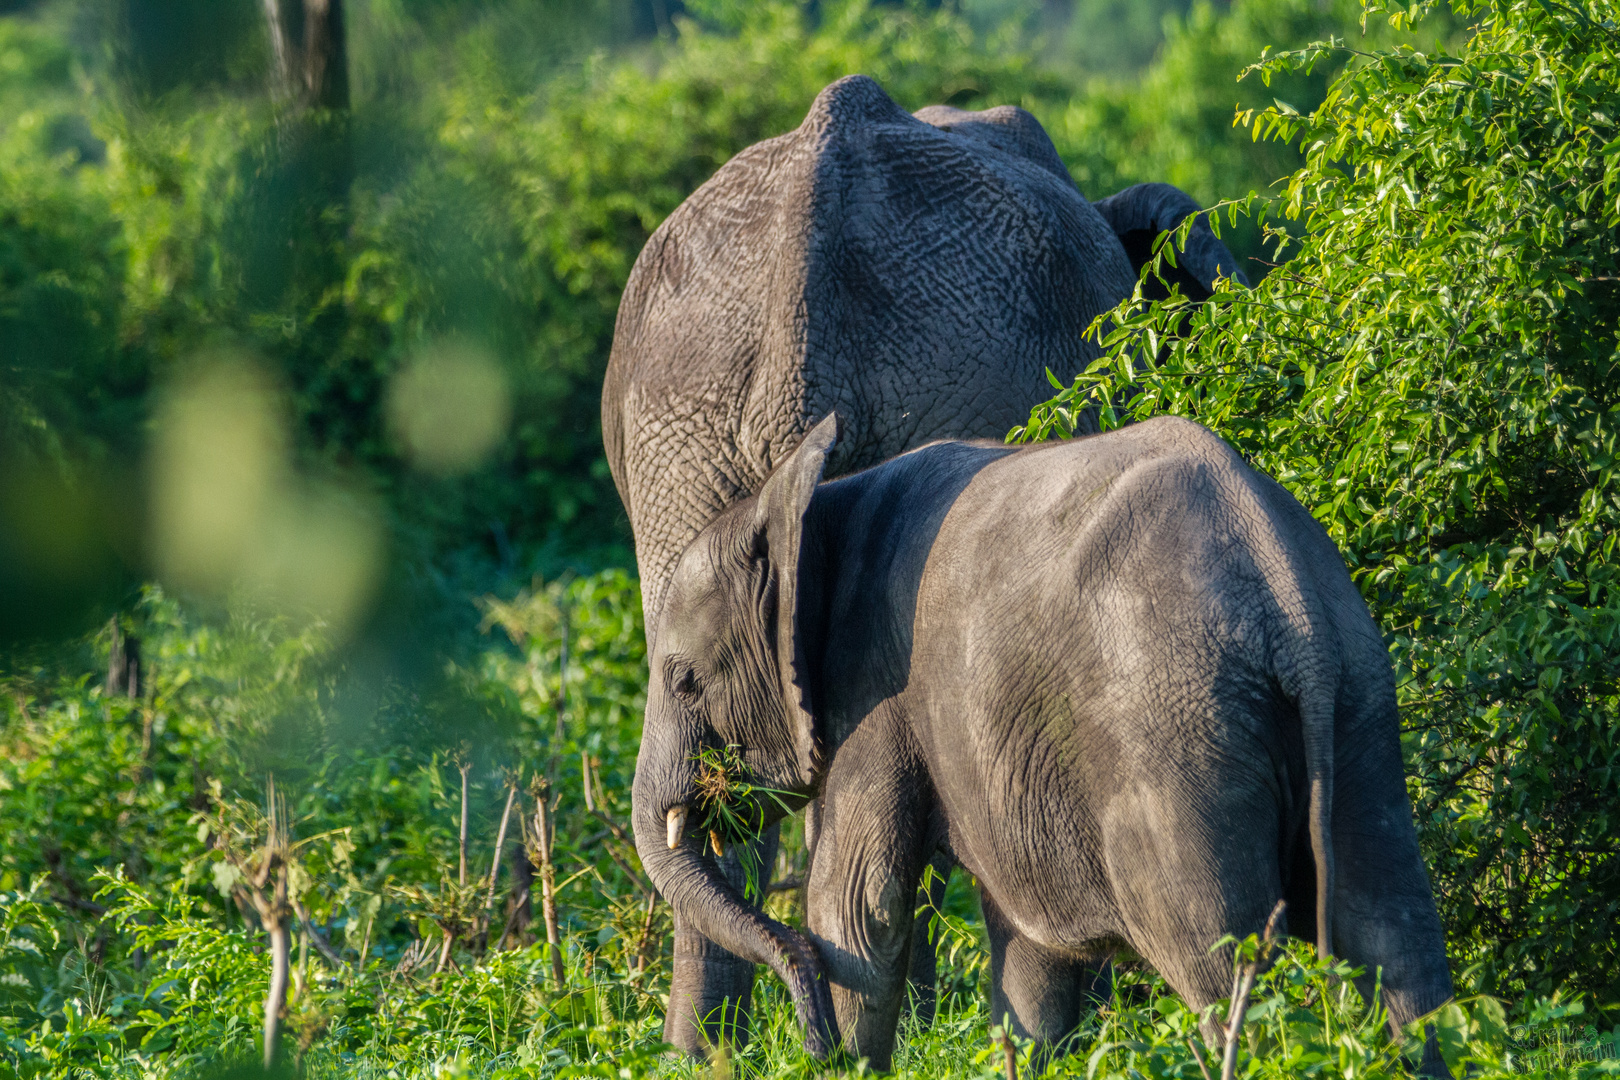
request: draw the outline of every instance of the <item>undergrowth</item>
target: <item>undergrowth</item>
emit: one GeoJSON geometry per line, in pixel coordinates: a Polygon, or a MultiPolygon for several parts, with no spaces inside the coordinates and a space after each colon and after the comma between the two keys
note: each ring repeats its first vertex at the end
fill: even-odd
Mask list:
{"type": "MultiPolygon", "coordinates": [[[[863,1075],[862,1061],[827,1070],[807,1060],[786,992],[765,975],[757,988],[756,1036],[748,1047],[699,1063],[668,1056],[661,1042],[663,971],[635,972],[590,947],[599,934],[572,935],[566,950],[567,987],[551,987],[543,944],[501,951],[428,977],[374,954],[367,961],[333,964],[304,955],[298,992],[288,1007],[289,1070],[307,1078],[737,1076],[863,1075]]],[[[98,880],[113,925],[156,958],[139,974],[89,960],[90,942],[60,939],[54,914],[37,887],[0,896],[6,1056],[2,1076],[213,1077],[248,1063],[257,1072],[257,1034],[268,970],[257,932],[220,926],[181,888],[152,891],[115,872],[98,880]]],[[[1258,983],[1246,1013],[1238,1076],[1390,1078],[1407,1075],[1416,1039],[1391,1039],[1382,1010],[1361,1001],[1345,964],[1319,961],[1306,943],[1288,943],[1258,983]]],[[[1449,1005],[1433,1018],[1449,1065],[1457,1075],[1578,1077],[1616,1074],[1620,1027],[1608,1029],[1578,1001],[1544,999],[1509,1012],[1495,999],[1479,996],[1449,1005]]],[[[1200,1078],[1199,1057],[1218,1070],[1218,1053],[1206,1045],[1197,1015],[1150,973],[1123,964],[1117,971],[1111,1000],[1083,1023],[1066,1056],[1032,1070],[1029,1045],[1016,1046],[1021,1076],[1200,1078]]],[[[1004,1050],[985,1038],[991,1019],[976,984],[970,992],[944,993],[939,1017],[924,1031],[908,1016],[895,1062],[896,1077],[1005,1076],[1004,1050]]],[[[943,958],[945,987],[964,969],[983,968],[983,949],[975,942],[943,958]]],[[[965,881],[953,883],[956,904],[968,895],[965,881]]]]}

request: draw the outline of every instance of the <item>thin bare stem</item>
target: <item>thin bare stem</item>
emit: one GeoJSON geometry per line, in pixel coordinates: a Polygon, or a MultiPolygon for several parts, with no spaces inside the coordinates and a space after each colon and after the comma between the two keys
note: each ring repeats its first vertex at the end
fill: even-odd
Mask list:
{"type": "Polygon", "coordinates": [[[432,974],[436,977],[441,972],[448,961],[453,939],[450,929],[446,927],[443,931],[443,938],[441,948],[432,974]]]}
{"type": "Polygon", "coordinates": [[[458,885],[465,887],[467,883],[468,871],[469,812],[469,775],[471,767],[471,762],[463,758],[458,764],[461,780],[458,885]]]}
{"type": "Polygon", "coordinates": [[[540,872],[542,889],[542,908],[554,980],[559,991],[566,987],[558,921],[555,868],[552,858],[552,846],[554,831],[549,803],[550,787],[547,779],[537,777],[532,792],[536,805],[529,853],[531,861],[540,872]]]}
{"type": "Polygon", "coordinates": [[[1260,972],[1268,960],[1275,943],[1275,934],[1286,905],[1285,901],[1279,899],[1265,925],[1260,944],[1253,959],[1241,965],[1236,974],[1235,988],[1228,1012],[1228,1022],[1222,1068],[1222,1080],[1234,1080],[1237,1065],[1238,1043],[1246,1013],[1248,1000],[1260,972]]]}
{"type": "Polygon", "coordinates": [[[494,904],[496,885],[501,863],[501,859],[511,813],[517,793],[516,782],[508,784],[508,795],[498,830],[484,908],[486,912],[492,910],[494,904]]]}
{"type": "Polygon", "coordinates": [[[355,968],[356,974],[364,971],[366,959],[369,951],[371,936],[376,917],[374,913],[368,917],[364,928],[360,950],[355,968]]]}
{"type": "Polygon", "coordinates": [[[635,971],[639,973],[645,970],[649,961],[649,948],[657,898],[656,893],[649,893],[643,923],[636,947],[635,971]]]}
{"type": "Polygon", "coordinates": [[[1204,1058],[1193,1039],[1189,1036],[1185,1041],[1199,1068],[1204,1080],[1212,1080],[1211,1075],[1205,1063],[1204,1058]]]}
{"type": "MultiPolygon", "coordinates": [[[[298,899],[292,900],[294,912],[303,926],[305,935],[308,939],[312,940],[317,950],[333,967],[335,971],[342,972],[346,966],[342,959],[326,938],[314,925],[309,912],[298,899]]],[[[362,965],[364,952],[362,949],[362,965]]]]}
{"type": "Polygon", "coordinates": [[[266,1071],[273,1067],[279,1039],[280,1015],[286,1003],[290,969],[290,938],[287,925],[289,872],[286,859],[290,853],[285,820],[286,814],[284,801],[277,791],[273,775],[267,776],[266,789],[267,829],[261,865],[250,886],[249,896],[269,939],[272,965],[271,978],[264,1006],[263,1031],[263,1060],[266,1071]],[[264,890],[273,877],[275,887],[267,897],[264,890]]]}
{"type": "Polygon", "coordinates": [[[309,975],[309,933],[305,932],[295,934],[298,942],[298,960],[292,971],[292,984],[290,1000],[296,1002],[305,996],[309,975]]]}
{"type": "MultiPolygon", "coordinates": [[[[263,1062],[267,1071],[273,1067],[279,1036],[280,1013],[287,996],[290,966],[290,941],[286,926],[277,920],[268,927],[272,966],[270,986],[265,999],[263,1023],[264,1047],[263,1062]]],[[[284,892],[284,882],[278,882],[278,892],[284,892]]]]}

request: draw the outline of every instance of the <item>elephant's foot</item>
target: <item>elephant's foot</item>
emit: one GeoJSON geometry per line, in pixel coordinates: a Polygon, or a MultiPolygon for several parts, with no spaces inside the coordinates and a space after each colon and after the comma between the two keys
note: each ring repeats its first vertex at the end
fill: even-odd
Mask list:
{"type": "Polygon", "coordinates": [[[665,1025],[664,1041],[694,1057],[705,1058],[721,1041],[738,1048],[747,1044],[751,1029],[751,994],[756,965],[731,954],[693,930],[677,926],[674,938],[674,952],[669,1005],[665,1025]]]}

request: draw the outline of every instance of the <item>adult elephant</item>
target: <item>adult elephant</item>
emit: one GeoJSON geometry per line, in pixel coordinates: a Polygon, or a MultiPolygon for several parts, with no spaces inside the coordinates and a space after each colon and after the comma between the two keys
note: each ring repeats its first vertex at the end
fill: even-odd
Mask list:
{"type": "MultiPolygon", "coordinates": [[[[1068,380],[1098,353],[1082,334],[1094,319],[1130,293],[1153,238],[1199,208],[1168,184],[1139,185],[1093,205],[1080,194],[1038,121],[1012,106],[971,113],[938,105],[907,115],[869,78],[851,75],[823,90],[798,129],[741,151],[677,209],[653,235],[636,262],[621,303],[601,407],[606,454],[634,532],[650,648],[676,560],[693,537],[728,507],[754,493],[818,418],[837,412],[845,425],[828,476],[863,468],[939,437],[1000,437],[1049,392],[1046,370],[1068,380]]],[[[754,967],[707,941],[678,918],[666,1039],[695,1054],[719,1037],[724,1016],[744,1039],[754,967]]],[[[1218,274],[1241,279],[1229,253],[1200,219],[1179,259],[1182,290],[1206,296],[1218,274]]],[[[731,853],[727,873],[740,882],[737,853],[731,853]]]]}

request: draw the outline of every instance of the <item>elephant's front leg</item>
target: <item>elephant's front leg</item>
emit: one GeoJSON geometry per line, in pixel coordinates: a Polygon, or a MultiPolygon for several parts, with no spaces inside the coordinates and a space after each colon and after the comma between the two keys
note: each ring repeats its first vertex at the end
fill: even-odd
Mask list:
{"type": "MultiPolygon", "coordinates": [[[[925,914],[914,927],[915,936],[910,949],[910,968],[908,976],[908,998],[912,1008],[911,1018],[914,1031],[927,1031],[934,1021],[938,1002],[937,971],[937,955],[941,931],[935,927],[931,915],[925,914]]],[[[914,912],[929,913],[942,911],[947,886],[956,861],[946,849],[936,850],[925,867],[919,885],[914,912]]],[[[805,841],[809,862],[813,860],[821,816],[821,799],[815,799],[804,810],[805,841]]],[[[808,911],[807,893],[809,873],[800,892],[802,906],[808,911]]]]}
{"type": "MultiPolygon", "coordinates": [[[[672,977],[664,1040],[694,1057],[705,1057],[721,1040],[738,1048],[747,1044],[751,1030],[751,994],[757,965],[734,955],[708,940],[677,917],[674,928],[672,977]]],[[[775,862],[780,828],[774,824],[755,845],[733,845],[720,865],[737,891],[743,892],[746,884],[745,859],[757,868],[758,890],[764,894],[775,862]]]]}
{"type": "Polygon", "coordinates": [[[906,998],[915,906],[921,870],[934,848],[929,819],[932,800],[926,773],[917,765],[903,759],[866,724],[840,748],[825,783],[817,843],[809,872],[807,923],[825,965],[845,1051],[883,1072],[890,1068],[898,1020],[906,998]]]}

